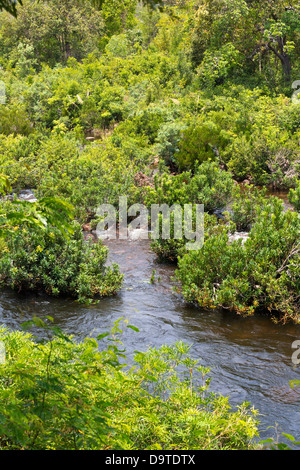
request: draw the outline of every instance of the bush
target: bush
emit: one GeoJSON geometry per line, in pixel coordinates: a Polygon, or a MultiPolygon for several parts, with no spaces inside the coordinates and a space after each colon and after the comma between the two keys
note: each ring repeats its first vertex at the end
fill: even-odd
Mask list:
{"type": "Polygon", "coordinates": [[[8,136],[11,134],[15,135],[20,134],[26,136],[28,136],[32,131],[33,124],[30,121],[30,117],[26,111],[25,107],[19,103],[11,103],[13,104],[0,105],[0,134],[4,134],[8,136]]]}
{"type": "Polygon", "coordinates": [[[100,296],[114,295],[121,287],[122,277],[116,265],[109,267],[104,266],[107,260],[107,248],[100,243],[95,244],[85,241],[82,234],[80,225],[74,222],[74,232],[71,238],[66,238],[58,228],[50,227],[45,231],[20,229],[6,239],[7,250],[0,256],[0,282],[2,286],[6,286],[18,291],[39,291],[53,296],[64,295],[71,296],[82,302],[88,302],[100,296]]]}
{"type": "Polygon", "coordinates": [[[199,81],[201,85],[208,88],[212,88],[217,84],[223,83],[233,72],[236,73],[239,68],[241,57],[238,51],[231,42],[220,47],[220,49],[210,51],[210,50],[205,51],[204,54],[203,60],[197,71],[199,76],[199,81]]]}
{"type": "Polygon", "coordinates": [[[146,201],[147,205],[154,204],[167,204],[171,207],[174,203],[182,206],[185,204],[204,204],[204,210],[208,212],[212,212],[218,209],[224,208],[231,198],[234,183],[229,173],[220,169],[217,163],[209,161],[197,166],[194,172],[188,171],[174,175],[166,172],[161,175],[156,175],[154,179],[154,189],[149,189],[146,201]]]}
{"type": "Polygon", "coordinates": [[[300,212],[300,182],[298,182],[298,184],[294,190],[294,188],[290,189],[288,196],[289,201],[294,207],[296,211],[300,212]]]}
{"type": "MultiPolygon", "coordinates": [[[[257,434],[256,410],[249,410],[249,404],[243,403],[236,410],[232,410],[227,398],[210,392],[208,371],[189,356],[189,346],[180,343],[136,354],[134,366],[124,369],[125,357],[115,342],[99,351],[97,341],[91,338],[79,343],[64,335],[53,327],[57,334],[44,343],[35,343],[28,333],[0,330],[0,339],[5,342],[6,362],[0,365],[0,450],[121,450],[164,450],[209,449],[213,450],[238,449],[252,449],[256,447],[251,441],[257,434]]],[[[111,332],[113,338],[118,337],[120,326],[118,321],[111,332]]],[[[44,327],[49,323],[35,318],[34,325],[44,327]]],[[[108,334],[104,333],[98,339],[108,334]]]]}
{"type": "Polygon", "coordinates": [[[168,122],[161,126],[158,132],[157,139],[157,151],[158,155],[162,158],[166,165],[171,167],[173,166],[177,167],[178,163],[176,159],[176,155],[179,150],[179,145],[181,138],[181,132],[185,130],[185,126],[182,122],[178,122],[168,122]]]}
{"type": "Polygon", "coordinates": [[[208,237],[213,234],[231,231],[233,227],[232,222],[226,225],[222,222],[218,223],[217,217],[212,212],[224,208],[229,201],[234,187],[230,174],[220,169],[215,162],[206,162],[201,165],[198,165],[195,173],[189,172],[185,172],[175,175],[164,173],[154,178],[155,186],[147,191],[146,200],[146,205],[157,204],[161,205],[166,204],[170,207],[170,236],[167,240],[160,229],[158,238],[152,241],[151,247],[160,260],[167,260],[173,262],[177,262],[177,258],[186,251],[186,244],[191,241],[186,238],[184,232],[184,220],[182,220],[182,238],[178,238],[178,234],[174,235],[174,212],[171,210],[173,205],[181,206],[183,212],[184,204],[193,205],[193,230],[196,226],[195,213],[195,204],[204,204],[204,237],[208,237]]]}
{"type": "Polygon", "coordinates": [[[130,153],[115,147],[107,140],[104,148],[96,143],[87,145],[84,149],[80,149],[80,143],[71,132],[64,135],[57,135],[53,133],[49,137],[45,137],[37,149],[32,149],[27,157],[12,160],[14,165],[9,169],[12,183],[15,190],[27,188],[35,190],[36,197],[58,197],[71,203],[76,208],[75,217],[83,223],[95,213],[98,206],[104,203],[117,204],[119,196],[126,194],[130,200],[136,202],[140,189],[135,186],[134,179],[139,163],[132,162],[130,153]]]}
{"type": "Polygon", "coordinates": [[[271,312],[275,320],[300,322],[299,311],[300,269],[300,249],[299,245],[300,223],[299,215],[295,212],[285,211],[282,201],[275,198],[258,208],[256,220],[244,245],[240,239],[229,243],[228,234],[213,236],[207,239],[202,249],[190,252],[179,259],[177,275],[182,285],[182,295],[189,302],[194,302],[203,308],[218,307],[229,309],[237,313],[250,315],[257,311],[271,312]]]}

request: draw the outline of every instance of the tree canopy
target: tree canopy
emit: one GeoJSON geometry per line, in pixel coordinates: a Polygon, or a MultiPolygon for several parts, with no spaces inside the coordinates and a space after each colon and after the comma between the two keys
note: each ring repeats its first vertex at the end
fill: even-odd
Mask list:
{"type": "Polygon", "coordinates": [[[14,16],[17,16],[17,8],[18,4],[21,5],[22,5],[22,0],[0,0],[0,11],[6,11],[14,16]]]}

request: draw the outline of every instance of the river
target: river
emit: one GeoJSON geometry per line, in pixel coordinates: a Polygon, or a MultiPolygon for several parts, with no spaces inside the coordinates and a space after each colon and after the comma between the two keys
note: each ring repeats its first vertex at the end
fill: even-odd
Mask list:
{"type": "Polygon", "coordinates": [[[15,329],[20,328],[22,322],[37,316],[51,315],[56,325],[80,340],[87,336],[95,337],[99,334],[111,329],[113,322],[124,316],[141,331],[137,332],[127,328],[122,338],[130,359],[135,350],[143,351],[149,346],[157,347],[181,340],[191,345],[191,356],[200,360],[203,365],[210,368],[211,390],[229,397],[230,403],[234,406],[244,401],[250,402],[260,412],[260,438],[271,437],[277,432],[290,433],[300,440],[300,389],[291,390],[288,381],[300,378],[300,366],[295,366],[292,362],[292,343],[296,340],[300,340],[300,326],[291,324],[287,325],[276,325],[267,316],[258,316],[243,318],[225,311],[214,311],[206,312],[184,303],[181,297],[172,290],[174,270],[174,266],[157,263],[148,241],[106,241],[110,251],[109,261],[118,263],[125,276],[123,288],[116,296],[102,300],[99,304],[90,306],[80,305],[72,300],[33,295],[20,295],[4,289],[0,298],[0,323],[15,329]],[[149,282],[155,269],[155,283],[149,282]]]}

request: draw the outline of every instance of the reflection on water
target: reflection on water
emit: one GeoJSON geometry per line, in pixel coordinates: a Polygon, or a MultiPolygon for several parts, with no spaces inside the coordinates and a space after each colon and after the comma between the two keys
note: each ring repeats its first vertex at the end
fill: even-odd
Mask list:
{"type": "Polygon", "coordinates": [[[127,317],[131,323],[140,329],[139,334],[127,328],[122,339],[130,358],[134,350],[144,350],[149,346],[159,347],[163,344],[181,340],[191,345],[191,355],[201,360],[202,364],[211,368],[211,390],[229,396],[233,406],[247,400],[261,413],[261,437],[270,436],[272,431],[265,428],[278,424],[280,430],[300,438],[300,400],[299,389],[290,390],[289,380],[299,379],[300,366],[294,366],[291,360],[293,340],[300,339],[300,327],[293,325],[275,325],[265,316],[242,318],[228,312],[218,311],[205,312],[184,303],[178,294],[172,291],[174,267],[157,263],[147,241],[118,241],[106,242],[110,249],[110,261],[118,263],[125,276],[123,289],[115,297],[102,300],[98,305],[84,306],[67,299],[51,299],[43,296],[27,295],[19,295],[5,290],[0,297],[0,323],[13,328],[19,328],[21,323],[33,316],[51,315],[58,326],[79,339],[89,336],[95,337],[99,334],[110,329],[114,322],[121,317],[127,317]],[[149,282],[155,269],[154,283],[149,282]]]}

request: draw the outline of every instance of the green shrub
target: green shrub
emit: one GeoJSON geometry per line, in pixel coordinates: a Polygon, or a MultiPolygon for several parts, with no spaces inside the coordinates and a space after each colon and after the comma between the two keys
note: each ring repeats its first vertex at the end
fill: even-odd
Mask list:
{"type": "Polygon", "coordinates": [[[27,158],[31,155],[37,153],[40,146],[41,135],[37,135],[33,133],[28,136],[23,136],[19,134],[15,136],[11,133],[8,137],[0,133],[0,163],[1,171],[5,172],[11,177],[13,170],[12,166],[21,159],[27,158]]]}
{"type": "Polygon", "coordinates": [[[155,184],[154,188],[149,188],[146,195],[146,203],[149,207],[151,204],[168,205],[170,209],[170,237],[165,238],[160,230],[158,238],[152,241],[151,247],[160,260],[167,260],[173,262],[177,262],[177,258],[186,251],[186,244],[191,241],[185,237],[184,228],[184,221],[182,218],[182,238],[178,238],[178,234],[174,235],[174,213],[172,209],[173,204],[182,207],[182,215],[185,204],[193,205],[193,230],[196,226],[195,213],[195,204],[204,204],[204,237],[208,237],[214,234],[226,232],[227,233],[233,229],[232,223],[225,224],[218,221],[216,216],[208,213],[224,208],[231,198],[234,185],[230,174],[220,169],[215,162],[206,162],[201,165],[198,165],[194,173],[190,172],[185,172],[175,175],[164,173],[155,177],[154,180],[155,184]]]}
{"type": "Polygon", "coordinates": [[[213,121],[207,121],[202,118],[199,122],[193,123],[182,132],[181,138],[178,144],[178,151],[175,155],[175,160],[182,171],[183,170],[190,169],[208,160],[217,160],[217,154],[226,143],[226,139],[223,138],[220,127],[213,121]]]}
{"type": "Polygon", "coordinates": [[[274,198],[258,208],[255,222],[244,245],[240,239],[230,243],[228,235],[224,234],[208,238],[201,250],[190,252],[179,259],[177,275],[182,285],[182,295],[189,302],[194,302],[203,308],[215,308],[219,307],[232,310],[240,314],[252,314],[257,311],[263,311],[272,314],[274,319],[285,321],[292,320],[299,323],[300,255],[299,241],[300,227],[299,215],[295,212],[285,211],[282,201],[274,198]]]}
{"type": "Polygon", "coordinates": [[[216,84],[223,83],[228,76],[233,73],[237,73],[237,69],[239,69],[239,61],[241,60],[241,56],[239,52],[232,43],[228,43],[215,50],[205,50],[202,62],[197,71],[198,72],[200,84],[205,87],[212,87],[216,84]]]}
{"type": "MultiPolygon", "coordinates": [[[[174,213],[171,213],[170,218],[170,238],[166,239],[162,237],[162,231],[160,231],[159,238],[151,241],[151,248],[156,255],[159,261],[166,261],[174,263],[177,263],[178,258],[184,255],[187,251],[186,244],[191,242],[191,240],[186,238],[184,234],[184,223],[182,224],[183,236],[182,238],[178,238],[174,237],[174,213]]],[[[204,240],[213,235],[232,232],[233,226],[229,223],[225,223],[217,219],[217,216],[209,214],[205,211],[203,220],[204,224],[204,240]]],[[[196,226],[194,216],[193,221],[193,226],[196,226]]]]}
{"type": "Polygon", "coordinates": [[[104,148],[96,143],[89,144],[82,150],[79,140],[70,132],[63,135],[52,134],[41,141],[37,149],[32,149],[28,155],[12,161],[9,171],[12,184],[15,190],[29,188],[35,190],[36,198],[47,197],[58,197],[67,201],[75,207],[75,217],[82,222],[86,221],[96,210],[99,205],[104,203],[117,204],[119,196],[127,195],[129,200],[135,202],[139,196],[140,188],[136,187],[134,182],[135,175],[141,167],[141,162],[133,162],[129,149],[116,148],[108,139],[104,148]]]}
{"type": "Polygon", "coordinates": [[[125,134],[137,136],[142,136],[146,138],[148,142],[148,145],[153,145],[156,141],[160,127],[164,124],[166,117],[166,110],[163,108],[151,102],[147,107],[145,106],[141,109],[137,109],[129,115],[126,121],[120,125],[118,132],[122,131],[123,135],[125,134]]]}
{"type": "Polygon", "coordinates": [[[290,189],[288,196],[289,201],[294,207],[296,211],[300,212],[300,182],[298,182],[298,185],[294,188],[290,189]]]}
{"type": "MultiPolygon", "coordinates": [[[[227,398],[209,391],[208,370],[190,357],[190,348],[182,343],[149,350],[136,354],[134,364],[124,370],[125,353],[120,351],[119,338],[120,326],[118,321],[110,333],[115,341],[100,351],[96,340],[90,338],[78,343],[53,327],[57,334],[44,343],[36,343],[28,333],[0,330],[0,339],[5,343],[6,361],[0,367],[0,449],[5,450],[174,450],[199,450],[253,449],[257,447],[252,441],[257,434],[257,412],[244,403],[233,410],[227,398]]],[[[38,327],[48,325],[48,321],[34,319],[33,323],[38,327]]],[[[136,328],[124,323],[128,328],[136,328]]],[[[108,334],[104,333],[98,339],[108,334]]]]}
{"type": "Polygon", "coordinates": [[[293,103],[288,107],[284,108],[280,116],[280,125],[291,133],[291,135],[298,131],[298,130],[300,126],[300,105],[298,104],[293,104],[293,103]]]}
{"type": "Polygon", "coordinates": [[[74,222],[74,233],[67,239],[59,229],[49,226],[46,231],[19,229],[6,239],[7,250],[1,254],[0,263],[0,281],[2,286],[6,286],[19,291],[40,291],[54,296],[63,295],[73,297],[82,302],[88,302],[100,296],[114,295],[121,287],[122,277],[116,265],[106,268],[107,254],[108,249],[99,243],[86,242],[83,237],[80,225],[74,222]]]}
{"type": "Polygon", "coordinates": [[[9,103],[4,105],[0,105],[0,134],[10,135],[11,134],[15,135],[19,134],[27,136],[32,132],[33,125],[27,112],[24,106],[20,103],[9,103]]]}
{"type": "Polygon", "coordinates": [[[179,150],[179,144],[181,140],[181,135],[185,128],[185,126],[182,122],[178,122],[168,122],[161,126],[158,132],[157,139],[157,152],[159,156],[164,160],[165,164],[169,166],[173,166],[177,167],[178,163],[176,157],[176,155],[179,150]]]}
{"type": "Polygon", "coordinates": [[[232,199],[229,206],[230,213],[224,214],[228,216],[228,220],[232,221],[235,225],[237,231],[249,231],[254,222],[255,222],[258,210],[265,204],[267,189],[259,189],[247,184],[245,185],[236,185],[232,194],[232,199]]]}
{"type": "Polygon", "coordinates": [[[228,172],[221,170],[216,162],[207,161],[201,165],[197,165],[194,172],[188,171],[173,175],[165,172],[161,175],[156,175],[154,179],[155,184],[153,189],[149,189],[146,201],[148,205],[157,203],[160,204],[164,203],[169,205],[178,204],[182,206],[185,204],[204,204],[204,210],[208,212],[212,212],[218,209],[224,208],[230,199],[234,185],[231,175],[228,172]]]}
{"type": "Polygon", "coordinates": [[[70,136],[53,134],[35,142],[31,139],[32,143],[28,140],[24,144],[24,153],[20,155],[20,151],[14,150],[13,155],[15,160],[14,165],[9,168],[9,175],[13,186],[17,189],[23,189],[28,188],[35,189],[39,187],[49,174],[59,173],[60,168],[68,164],[72,159],[79,156],[79,142],[70,136]]]}

